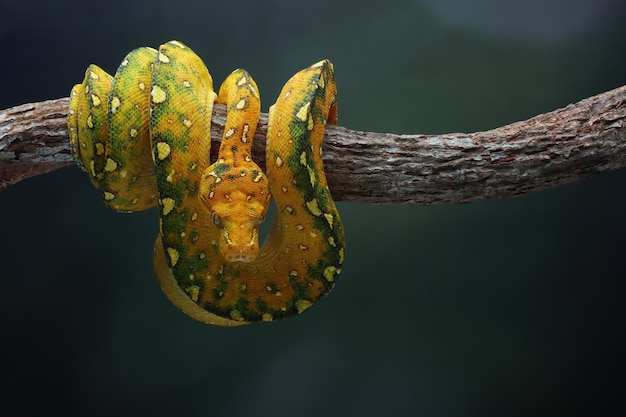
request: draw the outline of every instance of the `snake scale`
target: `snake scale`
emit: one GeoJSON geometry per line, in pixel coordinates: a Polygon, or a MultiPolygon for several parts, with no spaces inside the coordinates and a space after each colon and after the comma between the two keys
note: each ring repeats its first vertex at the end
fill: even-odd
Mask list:
{"type": "Polygon", "coordinates": [[[189,316],[206,323],[229,326],[284,318],[304,312],[332,289],[343,264],[345,243],[343,227],[327,184],[321,156],[325,125],[337,123],[336,90],[332,64],[325,59],[295,74],[284,86],[276,102],[269,110],[266,152],[266,175],[252,159],[251,146],[260,113],[259,90],[249,73],[239,69],[230,74],[216,94],[211,76],[202,60],[188,47],[177,41],[170,41],[156,49],[144,47],[128,53],[113,77],[92,63],[87,69],[83,82],[72,89],[68,123],[71,150],[78,165],[87,172],[92,184],[101,191],[106,205],[116,211],[133,212],[157,206],[159,211],[159,233],[155,242],[153,264],[161,287],[169,300],[189,316]],[[217,160],[210,161],[210,127],[214,101],[227,105],[227,119],[217,160]],[[275,216],[263,245],[259,247],[258,229],[273,198],[276,207],[275,216]]]}

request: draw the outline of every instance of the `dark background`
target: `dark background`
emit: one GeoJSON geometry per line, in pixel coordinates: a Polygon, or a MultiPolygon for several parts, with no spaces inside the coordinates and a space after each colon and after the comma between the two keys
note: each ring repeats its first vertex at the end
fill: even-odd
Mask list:
{"type": "MultiPolygon", "coordinates": [[[[0,415],[133,416],[287,416],[524,415],[551,414],[624,415],[625,275],[626,171],[622,170],[524,197],[452,206],[404,207],[339,204],[348,239],[344,271],[334,293],[303,315],[283,322],[232,329],[202,325],[179,312],[162,294],[152,272],[152,245],[158,229],[156,211],[127,215],[107,210],[85,175],[74,166],[16,184],[0,194],[0,385],[0,415]]],[[[438,133],[485,130],[554,109],[626,83],[626,8],[620,0],[452,0],[378,1],[320,0],[312,2],[244,1],[207,4],[191,1],[0,1],[0,108],[66,96],[92,61],[112,73],[126,53],[139,46],[155,46],[173,38],[185,42],[204,59],[218,84],[236,67],[247,68],[259,84],[265,112],[290,74],[327,56],[334,62],[339,90],[340,124],[354,129],[403,133],[438,133]]]]}

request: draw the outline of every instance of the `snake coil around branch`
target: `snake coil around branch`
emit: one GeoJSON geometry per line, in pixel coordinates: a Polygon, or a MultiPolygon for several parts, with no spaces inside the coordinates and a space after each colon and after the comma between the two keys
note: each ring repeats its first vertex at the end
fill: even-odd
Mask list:
{"type": "Polygon", "coordinates": [[[158,206],[159,231],[154,248],[154,269],[165,295],[187,315],[207,323],[230,326],[259,321],[270,321],[303,313],[331,290],[343,268],[345,241],[343,228],[334,200],[376,204],[420,204],[453,203],[513,196],[562,184],[603,171],[620,168],[626,163],[626,86],[584,100],[552,112],[485,132],[436,135],[407,135],[368,133],[337,127],[336,89],[333,65],[326,59],[298,72],[288,80],[268,114],[261,115],[259,88],[246,70],[234,70],[216,92],[207,66],[193,51],[181,42],[171,41],[155,49],[143,46],[128,53],[113,76],[93,64],[87,68],[83,82],[73,87],[70,98],[19,106],[0,112],[0,190],[19,180],[74,163],[84,170],[108,207],[119,212],[135,212],[158,206]],[[262,246],[258,242],[258,226],[263,222],[271,199],[276,208],[270,231],[262,246]]]}
{"type": "MultiPolygon", "coordinates": [[[[535,117],[483,132],[434,135],[404,135],[358,131],[329,125],[324,142],[324,159],[329,185],[335,200],[369,204],[450,204],[519,195],[568,183],[602,172],[618,169],[626,165],[626,85],[535,117]]],[[[68,142],[66,122],[69,97],[21,105],[0,111],[0,190],[23,179],[73,164],[68,142]]],[[[215,105],[211,133],[213,142],[212,152],[217,154],[226,119],[226,111],[224,105],[215,105]]],[[[254,142],[253,157],[263,168],[267,115],[262,113],[254,142]]]]}

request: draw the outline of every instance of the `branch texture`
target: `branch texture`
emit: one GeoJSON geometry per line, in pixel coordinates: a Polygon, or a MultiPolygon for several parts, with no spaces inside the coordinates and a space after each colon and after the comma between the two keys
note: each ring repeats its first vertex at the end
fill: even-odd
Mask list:
{"type": "MultiPolygon", "coordinates": [[[[509,197],[553,187],[601,172],[620,168],[626,165],[626,85],[557,110],[536,116],[530,119],[483,132],[436,135],[404,135],[364,132],[333,126],[327,126],[323,158],[330,188],[336,200],[370,204],[452,204],[483,199],[509,197]]],[[[0,190],[25,178],[44,173],[73,163],[69,149],[66,127],[66,117],[69,100],[65,98],[18,106],[0,111],[0,190]]],[[[211,133],[213,158],[217,153],[225,122],[225,109],[223,105],[215,105],[211,133]]],[[[253,158],[263,167],[267,116],[263,113],[254,140],[253,158]]]]}

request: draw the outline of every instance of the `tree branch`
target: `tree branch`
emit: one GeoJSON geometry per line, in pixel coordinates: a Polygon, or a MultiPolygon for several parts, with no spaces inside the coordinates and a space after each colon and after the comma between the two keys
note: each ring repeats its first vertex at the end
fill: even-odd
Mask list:
{"type": "MultiPolygon", "coordinates": [[[[448,204],[519,195],[567,183],[601,172],[620,168],[626,165],[626,85],[557,110],[522,121],[484,132],[437,135],[402,135],[354,131],[341,127],[327,126],[323,158],[330,188],[336,200],[370,204],[448,204]]],[[[66,126],[66,116],[69,99],[64,98],[19,106],[0,111],[0,191],[8,185],[73,163],[69,150],[66,126]]],[[[225,121],[225,108],[221,105],[215,105],[211,131],[213,158],[217,152],[225,121]]],[[[253,158],[264,167],[264,154],[267,114],[262,114],[254,141],[253,158]]]]}

